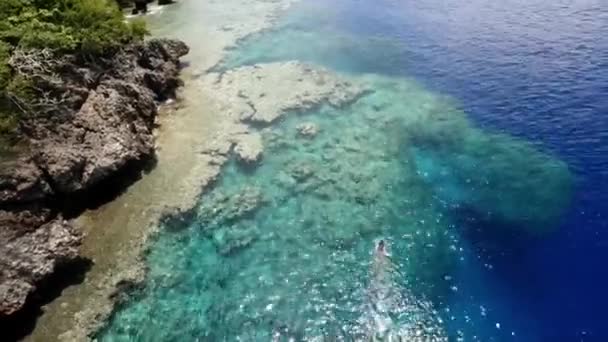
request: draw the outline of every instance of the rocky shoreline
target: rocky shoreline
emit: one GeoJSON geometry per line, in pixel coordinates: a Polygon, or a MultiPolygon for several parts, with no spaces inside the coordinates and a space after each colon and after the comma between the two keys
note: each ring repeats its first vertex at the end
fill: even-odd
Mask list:
{"type": "MultiPolygon", "coordinates": [[[[277,63],[247,67],[225,72],[201,72],[217,65],[227,49],[251,33],[266,29],[281,11],[288,7],[292,0],[256,6],[261,19],[250,20],[247,1],[238,0],[231,4],[209,4],[234,15],[236,7],[243,21],[227,15],[230,25],[239,22],[239,28],[227,30],[225,21],[212,26],[209,35],[216,40],[205,46],[205,57],[190,72],[195,74],[184,89],[184,108],[203,108],[214,115],[211,121],[197,109],[195,114],[176,118],[157,116],[158,103],[174,96],[178,86],[179,58],[189,51],[182,42],[167,40],[152,40],[143,45],[127,46],[98,70],[69,56],[59,61],[40,61],[48,75],[47,86],[56,86],[54,93],[63,94],[60,108],[50,108],[52,115],[31,125],[27,124],[31,148],[27,155],[7,163],[0,176],[1,220],[12,227],[14,235],[0,236],[10,242],[0,252],[3,260],[17,260],[2,273],[0,289],[12,289],[0,293],[5,317],[17,316],[30,306],[44,305],[38,324],[27,340],[88,340],[111,313],[118,294],[125,285],[141,283],[145,274],[141,256],[148,238],[156,229],[161,218],[190,210],[195,204],[201,191],[219,175],[222,166],[232,154],[247,167],[253,167],[262,159],[264,147],[260,134],[252,126],[269,125],[287,112],[303,111],[322,104],[341,106],[355,100],[366,90],[325,70],[297,62],[277,63]],[[32,300],[58,269],[79,270],[80,285],[66,288],[57,299],[47,305],[41,300],[32,300]],[[155,162],[159,165],[122,195],[123,183],[136,178],[145,167],[155,162]],[[179,198],[159,198],[168,194],[164,189],[175,181],[167,183],[167,172],[182,179],[175,191],[179,198]],[[210,127],[207,134],[200,133],[203,127],[192,130],[202,124],[210,127]],[[59,74],[68,76],[58,82],[52,77],[59,74]],[[157,140],[154,134],[157,123],[160,132],[157,140]],[[34,269],[34,265],[45,265],[43,270],[34,269]],[[118,199],[96,208],[118,195],[118,199]],[[45,246],[32,251],[30,245],[45,246]],[[198,137],[194,139],[189,131],[196,131],[198,137]],[[40,258],[34,260],[28,256],[32,253],[40,258]]],[[[32,57],[43,58],[44,53],[32,57]]]]}
{"type": "Polygon", "coordinates": [[[140,283],[145,277],[145,265],[142,259],[150,238],[156,233],[163,217],[177,217],[190,212],[200,198],[200,194],[217,179],[226,156],[212,152],[216,146],[235,146],[238,137],[242,148],[249,148],[246,137],[235,133],[235,128],[243,128],[243,124],[237,125],[233,117],[224,114],[226,109],[213,89],[208,89],[200,78],[221,62],[228,50],[236,45],[238,41],[254,33],[269,29],[278,16],[298,0],[280,0],[269,2],[260,2],[256,0],[228,0],[224,1],[178,2],[176,6],[205,22],[200,30],[192,30],[191,25],[179,19],[173,11],[164,12],[161,27],[150,24],[153,35],[176,37],[188,43],[190,51],[184,62],[190,66],[181,72],[185,85],[179,92],[177,109],[159,114],[154,166],[126,190],[110,202],[83,213],[73,222],[85,232],[79,254],[94,262],[78,285],[66,287],[58,297],[44,306],[34,329],[24,341],[87,341],[99,330],[110,316],[124,287],[140,283]],[[174,24],[166,26],[167,19],[174,24]]]}
{"type": "Polygon", "coordinates": [[[128,45],[110,57],[92,61],[83,60],[75,56],[51,56],[47,51],[33,51],[15,56],[13,62],[23,66],[16,71],[36,80],[44,95],[38,99],[35,115],[23,119],[22,132],[29,146],[19,157],[1,161],[0,176],[0,300],[0,323],[8,322],[29,304],[38,289],[57,269],[80,260],[79,248],[83,238],[82,231],[69,220],[88,207],[104,201],[104,196],[123,189],[125,173],[137,174],[149,163],[154,161],[155,149],[154,132],[159,103],[174,96],[179,84],[180,58],[188,53],[188,47],[179,40],[153,39],[147,42],[128,45]]]}

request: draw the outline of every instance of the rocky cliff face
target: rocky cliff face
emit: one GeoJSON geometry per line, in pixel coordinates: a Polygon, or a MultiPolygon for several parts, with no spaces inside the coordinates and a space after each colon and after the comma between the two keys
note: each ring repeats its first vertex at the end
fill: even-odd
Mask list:
{"type": "Polygon", "coordinates": [[[17,159],[0,161],[0,320],[20,311],[39,284],[49,277],[57,268],[78,259],[78,249],[82,236],[70,222],[63,219],[63,212],[69,209],[70,198],[94,200],[96,187],[107,181],[126,168],[135,167],[154,156],[154,141],[153,132],[158,102],[173,96],[179,84],[179,58],[188,53],[188,47],[182,42],[171,40],[152,40],[145,43],[128,46],[111,56],[94,62],[75,56],[54,57],[43,51],[32,51],[16,54],[11,62],[15,71],[34,81],[39,91],[23,119],[22,130],[30,149],[17,159]]]}

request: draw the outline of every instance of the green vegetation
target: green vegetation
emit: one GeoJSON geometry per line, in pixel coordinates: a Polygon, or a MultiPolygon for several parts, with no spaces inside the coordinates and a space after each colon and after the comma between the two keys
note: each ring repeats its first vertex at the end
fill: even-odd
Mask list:
{"type": "Polygon", "coordinates": [[[70,52],[80,50],[84,52],[97,52],[118,46],[129,41],[142,38],[145,33],[145,27],[139,22],[132,24],[125,22],[122,13],[114,1],[106,0],[3,0],[0,4],[0,39],[8,44],[25,48],[48,48],[70,52]]]}
{"type": "Polygon", "coordinates": [[[126,22],[115,0],[0,0],[0,149],[7,137],[15,134],[19,114],[11,100],[11,90],[24,89],[24,79],[16,75],[9,62],[12,54],[18,49],[48,49],[58,54],[75,53],[89,56],[110,54],[124,44],[136,40],[142,39],[146,32],[145,23],[141,21],[126,22]]]}

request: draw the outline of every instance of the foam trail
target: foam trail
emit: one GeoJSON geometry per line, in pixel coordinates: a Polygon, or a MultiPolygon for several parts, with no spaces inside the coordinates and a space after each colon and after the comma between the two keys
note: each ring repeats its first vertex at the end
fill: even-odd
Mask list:
{"type": "Polygon", "coordinates": [[[428,341],[448,341],[441,325],[441,320],[433,317],[433,312],[425,310],[431,305],[415,298],[413,294],[397,282],[399,273],[387,250],[387,243],[383,238],[377,242],[374,250],[370,276],[370,282],[367,292],[368,297],[367,308],[361,321],[364,327],[366,341],[410,341],[414,339],[428,341]]]}

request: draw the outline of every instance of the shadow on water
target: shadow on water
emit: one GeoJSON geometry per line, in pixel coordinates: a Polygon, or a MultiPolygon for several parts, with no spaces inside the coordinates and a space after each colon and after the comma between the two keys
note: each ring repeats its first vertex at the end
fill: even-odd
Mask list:
{"type": "MultiPolygon", "coordinates": [[[[538,269],[539,265],[534,259],[538,249],[543,247],[551,236],[541,235],[521,234],[521,228],[513,224],[485,218],[466,210],[451,211],[452,216],[461,230],[461,234],[481,263],[491,271],[491,277],[496,279],[498,283],[508,287],[510,292],[514,297],[513,302],[535,303],[547,297],[547,289],[554,285],[552,279],[547,279],[538,269]]],[[[526,310],[533,316],[542,314],[539,308],[532,305],[526,310]]]]}
{"type": "Polygon", "coordinates": [[[525,265],[529,265],[529,253],[535,249],[546,237],[539,235],[521,234],[521,228],[515,224],[487,218],[479,215],[472,210],[460,209],[450,211],[450,215],[460,230],[461,234],[476,255],[485,263],[495,270],[494,274],[504,279],[504,282],[513,284],[516,279],[530,279],[527,277],[512,277],[512,273],[526,273],[525,265]]]}
{"type": "Polygon", "coordinates": [[[61,295],[63,290],[67,287],[77,285],[83,282],[86,274],[92,266],[92,262],[88,259],[80,258],[70,263],[60,265],[54,273],[37,286],[38,290],[27,298],[26,304],[22,310],[12,316],[0,318],[0,329],[3,341],[19,341],[31,333],[35,327],[37,319],[43,312],[42,306],[43,306],[53,301],[61,295]]]}
{"type": "MultiPolygon", "coordinates": [[[[78,258],[76,260],[58,265],[52,275],[36,284],[36,291],[28,296],[25,306],[17,313],[8,317],[0,317],[0,329],[3,341],[19,341],[31,333],[35,327],[38,318],[44,312],[42,307],[60,297],[65,288],[80,284],[84,281],[86,273],[92,268],[94,262],[85,258],[78,258]]],[[[129,163],[112,175],[87,190],[69,194],[62,194],[46,199],[46,206],[52,209],[54,213],[59,213],[66,219],[73,219],[85,211],[94,209],[112,201],[126,191],[128,187],[141,178],[143,174],[151,171],[157,163],[155,158],[148,159],[129,163]]],[[[10,209],[21,210],[19,206],[10,209]]]]}
{"type": "Polygon", "coordinates": [[[83,191],[67,194],[61,194],[56,197],[49,200],[49,207],[53,208],[57,211],[62,213],[66,219],[76,218],[85,211],[97,209],[101,206],[114,200],[124,193],[129,187],[142,178],[143,175],[150,172],[156,165],[157,159],[153,157],[147,159],[129,162],[119,170],[90,188],[83,191]]]}

